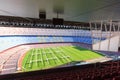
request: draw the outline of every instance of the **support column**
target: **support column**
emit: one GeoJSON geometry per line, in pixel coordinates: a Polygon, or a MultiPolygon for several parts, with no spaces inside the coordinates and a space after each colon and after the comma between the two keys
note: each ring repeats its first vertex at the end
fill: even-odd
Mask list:
{"type": "Polygon", "coordinates": [[[90,28],[91,33],[92,45],[91,49],[93,50],[93,35],[91,22],[89,22],[90,28]]]}
{"type": "Polygon", "coordinates": [[[119,38],[119,42],[118,49],[120,46],[120,21],[118,24],[118,30],[119,38]]]}
{"type": "Polygon", "coordinates": [[[110,51],[110,44],[111,34],[112,24],[112,20],[110,20],[110,28],[109,26],[110,29],[109,30],[110,34],[109,32],[108,44],[108,51],[110,51]]]}
{"type": "Polygon", "coordinates": [[[102,35],[102,31],[103,21],[101,21],[100,32],[100,37],[99,46],[99,50],[101,50],[101,43],[102,35]]]}

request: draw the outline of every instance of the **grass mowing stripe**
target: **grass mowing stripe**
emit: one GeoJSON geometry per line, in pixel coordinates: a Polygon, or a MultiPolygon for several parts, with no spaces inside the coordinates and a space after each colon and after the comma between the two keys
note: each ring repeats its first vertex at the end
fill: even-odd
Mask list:
{"type": "MultiPolygon", "coordinates": [[[[32,71],[35,67],[36,69],[36,49],[33,48],[32,51],[31,57],[32,56],[29,64],[31,64],[31,69],[32,71]]],[[[29,65],[29,67],[30,67],[30,66],[29,65]]]]}
{"type": "Polygon", "coordinates": [[[103,57],[95,52],[85,49],[86,48],[77,47],[77,49],[82,49],[87,50],[83,52],[87,53],[86,56],[89,56],[90,59],[97,57],[95,58],[103,57]]]}
{"type": "Polygon", "coordinates": [[[45,54],[46,54],[44,50],[44,48],[42,49],[42,53],[43,57],[42,55],[44,64],[46,67],[48,64],[45,54]]]}
{"type": "Polygon", "coordinates": [[[48,65],[52,65],[51,64],[49,53],[47,50],[47,48],[44,48],[46,59],[48,63],[48,65]]]}
{"type": "Polygon", "coordinates": [[[61,63],[61,62],[54,52],[53,52],[51,48],[50,49],[50,50],[56,58],[59,63],[61,63]]]}
{"type": "Polygon", "coordinates": [[[71,60],[69,55],[66,55],[64,51],[59,47],[58,49],[60,50],[60,53],[65,61],[65,63],[68,63],[73,61],[71,60]]]}
{"type": "Polygon", "coordinates": [[[24,55],[27,57],[23,59],[23,65],[22,65],[24,69],[22,70],[26,70],[26,67],[28,63],[27,63],[29,59],[30,54],[30,50],[28,53],[29,54],[24,55]]]}
{"type": "Polygon", "coordinates": [[[60,55],[57,53],[56,52],[54,48],[51,48],[51,49],[55,55],[56,55],[60,62],[64,63],[63,60],[60,59],[60,55]]]}
{"type": "Polygon", "coordinates": [[[64,47],[65,50],[68,50],[66,51],[74,55],[72,56],[76,56],[77,59],[73,58],[76,60],[83,60],[83,57],[74,51],[71,50],[74,50],[69,47],[64,47]]]}
{"type": "Polygon", "coordinates": [[[79,55],[77,56],[81,56],[83,60],[89,59],[89,54],[88,56],[85,52],[78,50],[80,49],[71,48],[70,46],[69,50],[70,49],[75,52],[77,52],[75,53],[79,55]]]}
{"type": "Polygon", "coordinates": [[[31,52],[30,59],[28,63],[29,63],[29,66],[27,67],[32,68],[32,59],[34,55],[33,54],[33,49],[31,52]]]}
{"type": "MultiPolygon", "coordinates": [[[[84,51],[88,54],[91,59],[94,58],[98,58],[103,56],[99,54],[90,50],[88,50],[84,48],[81,48],[87,51],[84,51]]],[[[82,47],[77,47],[79,49],[82,47]]]]}
{"type": "Polygon", "coordinates": [[[61,51],[61,55],[62,53],[64,57],[65,56],[67,61],[70,62],[71,62],[70,56],[68,54],[66,55],[67,54],[63,51],[65,50],[62,50],[59,46],[59,50],[61,51]]]}
{"type": "Polygon", "coordinates": [[[62,59],[66,61],[67,60],[63,57],[65,57],[58,48],[55,48],[54,52],[55,50],[56,54],[60,56],[60,59],[62,59]]]}
{"type": "MultiPolygon", "coordinates": [[[[78,52],[75,52],[81,55],[82,59],[85,57],[85,59],[92,59],[92,58],[95,58],[96,56],[92,56],[92,54],[91,55],[89,55],[92,52],[86,49],[84,49],[79,47],[79,50],[78,50],[78,48],[77,49],[78,51],[80,51],[79,53],[78,52]],[[80,49],[84,51],[80,51],[80,49]],[[86,53],[86,52],[88,52],[86,53]]],[[[75,48],[76,49],[75,47],[69,47],[69,48],[67,47],[69,49],[69,48],[75,48]]],[[[72,51],[74,52],[72,49],[70,49],[72,51]]],[[[96,53],[94,53],[95,55],[96,53]]],[[[66,47],[65,47],[66,48],[66,47]]],[[[68,50],[69,51],[69,50],[68,50]]]]}
{"type": "Polygon", "coordinates": [[[63,47],[58,47],[48,48],[32,49],[29,51],[28,52],[23,60],[22,66],[26,68],[24,69],[22,67],[23,72],[24,70],[26,71],[28,71],[40,69],[44,69],[58,66],[74,61],[78,61],[91,59],[101,57],[103,56],[92,51],[88,50],[84,48],[71,46],[65,46],[63,47]],[[29,64],[32,67],[30,68],[29,69],[29,64]]]}
{"type": "Polygon", "coordinates": [[[50,53],[51,58],[53,58],[53,59],[52,62],[53,60],[52,65],[58,64],[57,63],[57,58],[50,49],[49,47],[48,50],[50,53]]]}
{"type": "Polygon", "coordinates": [[[35,50],[36,54],[36,65],[38,68],[38,59],[39,61],[38,56],[37,49],[35,50]]]}
{"type": "Polygon", "coordinates": [[[40,50],[41,54],[42,66],[41,65],[42,69],[43,69],[45,65],[44,62],[43,56],[42,49],[40,50]]]}
{"type": "Polygon", "coordinates": [[[70,60],[73,61],[74,61],[75,58],[76,60],[75,54],[72,53],[68,51],[63,47],[59,47],[64,51],[65,55],[69,55],[70,56],[70,60]]]}
{"type": "Polygon", "coordinates": [[[37,63],[37,67],[40,67],[40,62],[41,64],[40,57],[39,49],[36,50],[37,54],[37,61],[38,59],[37,63]]]}
{"type": "Polygon", "coordinates": [[[41,63],[41,69],[45,68],[44,67],[44,63],[43,58],[42,49],[39,49],[40,53],[40,57],[41,63]]]}
{"type": "Polygon", "coordinates": [[[67,60],[66,56],[63,55],[61,50],[58,48],[55,49],[59,52],[55,52],[57,53],[61,56],[60,59],[62,59],[64,62],[65,63],[69,61],[67,60]]]}
{"type": "Polygon", "coordinates": [[[53,48],[51,48],[51,49],[57,57],[58,58],[60,62],[64,63],[64,61],[60,58],[61,56],[57,53],[55,52],[53,48]]]}
{"type": "Polygon", "coordinates": [[[50,53],[47,47],[46,49],[48,58],[51,66],[56,64],[54,57],[51,52],[50,53]]]}
{"type": "Polygon", "coordinates": [[[76,55],[76,53],[70,51],[64,47],[61,47],[65,52],[71,56],[73,62],[74,61],[82,59],[76,55]]]}
{"type": "Polygon", "coordinates": [[[49,66],[50,64],[50,63],[47,56],[46,49],[44,47],[44,50],[45,54],[44,52],[46,59],[47,64],[48,63],[49,66]]]}

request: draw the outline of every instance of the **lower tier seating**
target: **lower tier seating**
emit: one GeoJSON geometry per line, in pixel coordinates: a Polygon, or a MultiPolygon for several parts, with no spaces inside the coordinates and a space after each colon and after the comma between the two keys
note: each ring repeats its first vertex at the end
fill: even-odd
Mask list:
{"type": "Polygon", "coordinates": [[[75,36],[1,36],[0,38],[0,42],[1,46],[0,51],[7,49],[11,47],[16,46],[21,44],[36,43],[40,43],[55,42],[79,42],[83,43],[92,44],[92,40],[91,37],[87,37],[75,36]]]}
{"type": "Polygon", "coordinates": [[[6,79],[13,80],[120,80],[120,61],[110,61],[108,62],[100,63],[90,64],[86,65],[78,66],[69,67],[61,68],[46,70],[36,71],[25,73],[21,73],[8,75],[4,75],[0,77],[0,79],[3,79],[8,80],[6,79]]]}

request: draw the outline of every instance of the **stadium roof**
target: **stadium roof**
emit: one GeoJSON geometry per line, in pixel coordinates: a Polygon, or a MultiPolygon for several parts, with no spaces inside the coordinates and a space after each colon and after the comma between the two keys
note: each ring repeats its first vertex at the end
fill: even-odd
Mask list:
{"type": "Polygon", "coordinates": [[[120,19],[120,0],[0,0],[0,14],[3,15],[8,15],[17,16],[26,17],[39,18],[39,11],[45,11],[46,13],[47,19],[52,19],[52,18],[57,16],[57,12],[59,13],[58,17],[63,18],[66,20],[71,21],[86,22],[96,20],[111,20],[111,19],[116,21],[116,20],[120,19]]]}

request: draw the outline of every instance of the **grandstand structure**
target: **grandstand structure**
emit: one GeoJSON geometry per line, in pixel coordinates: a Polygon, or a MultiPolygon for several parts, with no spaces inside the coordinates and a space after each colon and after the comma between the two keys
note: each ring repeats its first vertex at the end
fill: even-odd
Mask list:
{"type": "MultiPolygon", "coordinates": [[[[62,48],[59,48],[60,47],[62,47],[66,46],[65,50],[66,48],[67,50],[67,46],[72,46],[76,46],[88,49],[93,51],[94,50],[100,54],[104,55],[104,57],[97,58],[97,56],[90,59],[89,58],[87,59],[77,58],[85,61],[82,63],[79,62],[79,65],[77,62],[73,64],[67,65],[65,66],[82,65],[99,62],[104,62],[118,58],[119,60],[119,56],[118,51],[111,52],[107,53],[105,53],[109,51],[114,49],[112,48],[108,50],[104,50],[100,49],[101,44],[105,41],[116,33],[112,32],[111,31],[111,36],[109,33],[108,35],[109,32],[110,31],[103,32],[104,30],[96,30],[101,28],[94,26],[96,27],[92,26],[95,24],[89,22],[90,26],[87,24],[85,24],[89,26],[85,27],[82,27],[82,25],[76,26],[59,25],[55,25],[55,26],[56,28],[55,29],[52,27],[47,27],[48,26],[47,25],[51,26],[54,26],[54,25],[44,24],[46,23],[42,24],[45,25],[47,26],[40,27],[39,25],[33,24],[37,26],[34,29],[33,27],[29,28],[27,22],[22,28],[20,23],[17,24],[17,26],[16,28],[16,24],[7,24],[6,20],[5,22],[4,20],[4,25],[1,21],[0,34],[0,43],[2,44],[0,49],[1,53],[0,55],[1,59],[1,74],[7,74],[23,72],[25,71],[25,72],[30,70],[29,67],[36,65],[36,64],[42,66],[43,64],[48,66],[43,66],[42,69],[46,68],[48,67],[50,63],[49,59],[56,60],[58,60],[59,66],[61,63],[59,59],[62,58],[66,61],[70,62],[72,58],[75,55],[71,55],[73,56],[71,58],[70,55],[63,51],[62,48]],[[31,54],[30,60],[31,58],[33,61],[27,62],[28,59],[30,59],[26,57],[26,61],[24,60],[27,53],[27,52],[32,49],[34,50],[31,52],[28,53],[31,54]],[[99,46],[96,46],[96,43],[101,43],[99,46]],[[43,58],[45,58],[45,59],[46,62],[42,61],[44,60],[43,58]],[[40,59],[40,64],[38,63],[39,59],[40,59]],[[59,52],[62,55],[58,55],[59,52]],[[51,56],[52,54],[52,58],[47,56],[51,56]],[[39,47],[41,49],[37,50],[39,47]],[[59,47],[58,48],[53,48],[55,47],[59,47]],[[43,56],[39,56],[39,55],[43,55],[43,56]],[[34,57],[31,56],[35,56],[35,60],[34,57]],[[26,65],[28,65],[28,69],[27,67],[26,65]],[[60,27],[56,27],[57,26],[59,26],[60,27]],[[107,37],[106,34],[106,33],[107,32],[107,33],[107,37]],[[46,55],[44,56],[43,54],[44,54],[46,55]],[[41,58],[37,58],[40,57],[42,57],[41,58]],[[47,54],[49,53],[50,55],[47,54]],[[57,54],[53,54],[56,53],[57,53],[57,54]],[[35,49],[36,48],[36,50],[33,49],[35,49]],[[41,52],[42,50],[42,54],[41,52]]],[[[62,64],[65,64],[67,62],[62,62],[62,64]]],[[[69,52],[69,51],[69,47],[67,51],[69,52]]],[[[77,52],[77,53],[82,54],[82,53],[77,52]]],[[[73,49],[71,48],[70,48],[71,51],[73,49]]],[[[41,69],[39,66],[38,69],[41,69]]],[[[71,52],[74,54],[76,53],[71,52]]],[[[94,54],[93,52],[91,55],[94,54]]],[[[38,24],[40,24],[42,25],[41,23],[38,24]]]]}
{"type": "Polygon", "coordinates": [[[120,45],[120,35],[119,37],[120,33],[120,25],[119,21],[115,22],[117,21],[111,21],[113,20],[107,21],[109,20],[105,20],[101,21],[96,21],[92,24],[91,22],[90,24],[92,32],[92,36],[97,38],[97,40],[95,39],[93,39],[93,45],[94,43],[93,48],[95,50],[111,51],[118,52],[120,45]],[[102,41],[102,38],[104,38],[104,41],[102,41]],[[107,45],[104,45],[105,44],[107,45]]]}
{"type": "MultiPolygon", "coordinates": [[[[2,54],[7,54],[6,53],[10,54],[9,51],[11,52],[11,55],[7,56],[9,57],[7,58],[1,62],[1,66],[3,66],[3,67],[0,68],[3,68],[5,67],[3,65],[5,62],[5,64],[9,64],[9,60],[8,59],[8,63],[7,63],[7,59],[11,58],[14,54],[18,56],[26,54],[24,53],[31,48],[37,47],[41,48],[45,47],[60,46],[74,45],[81,46],[85,48],[91,49],[92,40],[91,35],[91,34],[90,30],[74,29],[61,29],[45,28],[30,28],[18,27],[20,26],[16,27],[9,27],[10,25],[9,25],[5,22],[4,21],[4,25],[1,22],[2,26],[6,26],[7,27],[1,27],[0,30],[0,36],[1,34],[0,39],[1,37],[0,42],[2,45],[0,50],[2,54]],[[15,48],[19,48],[20,46],[20,50],[15,48]],[[22,50],[21,48],[22,46],[22,50]],[[10,51],[11,50],[13,51],[10,51]]],[[[5,72],[4,71],[4,69],[2,69],[2,73],[1,74],[3,73],[10,72],[11,73],[11,72],[11,68],[9,72],[9,69],[7,69],[9,68],[5,69],[5,72]]],[[[18,61],[20,59],[18,58],[16,61],[18,61]]],[[[8,65],[6,66],[11,66],[12,64],[8,65]]],[[[17,72],[14,70],[12,70],[13,72],[17,72]]],[[[14,24],[13,24],[10,26],[14,26],[14,24]]],[[[15,69],[17,70],[17,66],[15,69]]],[[[75,28],[78,27],[77,25],[75,28]]],[[[16,63],[17,64],[19,62],[16,62],[16,63]]],[[[45,24],[48,25],[50,24],[45,24]]],[[[58,26],[57,24],[56,26],[58,26]]],[[[39,27],[38,25],[37,27],[39,27]]],[[[6,55],[2,55],[4,56],[6,55]]]]}
{"type": "MultiPolygon", "coordinates": [[[[70,2],[62,1],[64,0],[58,1],[54,1],[49,2],[48,0],[43,1],[41,0],[37,3],[31,0],[25,5],[21,3],[27,1],[21,0],[18,6],[16,6],[17,10],[12,10],[13,6],[14,0],[12,4],[7,6],[8,10],[0,9],[1,14],[0,17],[0,80],[119,80],[120,78],[120,22],[119,17],[117,10],[119,11],[119,1],[115,1],[111,0],[112,1],[104,0],[98,1],[94,0],[88,1],[83,0],[84,8],[78,4],[79,2],[82,6],[82,1],[75,1],[71,0],[70,2]],[[85,5],[89,3],[94,6],[85,6],[85,5]],[[53,10],[50,9],[52,4],[53,10]],[[43,4],[47,4],[47,7],[43,5],[43,4]],[[30,13],[29,11],[33,11],[30,13]],[[18,13],[20,10],[20,14],[18,13]],[[43,6],[45,9],[44,11],[43,6]],[[103,6],[100,5],[103,4],[103,6]],[[105,12],[108,11],[108,15],[107,12],[105,12]],[[35,12],[35,14],[32,13],[35,12]]],[[[5,6],[0,3],[2,7],[5,6]]]]}

